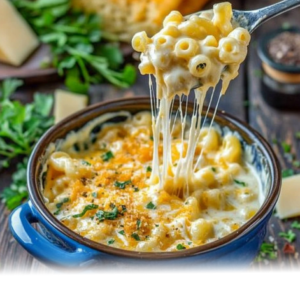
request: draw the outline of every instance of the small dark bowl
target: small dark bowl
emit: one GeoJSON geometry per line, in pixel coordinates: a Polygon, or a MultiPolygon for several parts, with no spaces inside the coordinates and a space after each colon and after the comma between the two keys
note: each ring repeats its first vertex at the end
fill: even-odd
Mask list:
{"type": "Polygon", "coordinates": [[[300,109],[300,66],[283,64],[277,62],[270,56],[268,48],[269,43],[280,34],[285,32],[298,33],[300,34],[300,28],[296,27],[291,27],[286,29],[282,28],[269,32],[258,39],[258,54],[261,61],[262,70],[263,72],[261,82],[261,91],[265,101],[270,105],[276,108],[283,109],[300,109]]]}
{"type": "MultiPolygon", "coordinates": [[[[121,99],[97,104],[89,107],[65,119],[45,133],[36,146],[31,156],[29,163],[27,177],[30,200],[12,212],[9,221],[11,231],[18,242],[32,255],[44,262],[62,266],[78,266],[88,263],[95,265],[134,265],[140,262],[142,266],[147,265],[196,267],[206,265],[220,266],[228,263],[236,265],[249,264],[255,257],[265,236],[268,221],[276,204],[280,189],[281,181],[279,166],[278,162],[270,146],[260,134],[241,121],[223,112],[217,112],[214,122],[222,129],[226,128],[239,133],[243,147],[248,147],[249,153],[249,160],[258,172],[265,195],[265,199],[256,215],[237,230],[219,240],[197,247],[185,250],[173,252],[140,252],[124,250],[115,248],[89,240],[70,230],[56,219],[45,206],[40,188],[40,181],[42,166],[42,159],[49,144],[65,137],[68,132],[78,130],[89,121],[105,113],[125,110],[134,113],[144,110],[150,110],[150,98],[140,98],[121,99]],[[33,229],[31,223],[39,223],[40,230],[33,229]]],[[[212,119],[212,112],[208,112],[208,118],[212,119]]],[[[193,110],[193,106],[190,102],[189,110],[193,110]]]]}

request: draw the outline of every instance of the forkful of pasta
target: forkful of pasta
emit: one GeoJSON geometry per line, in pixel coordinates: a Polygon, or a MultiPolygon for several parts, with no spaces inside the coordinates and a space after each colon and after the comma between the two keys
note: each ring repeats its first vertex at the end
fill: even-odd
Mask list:
{"type": "MultiPolygon", "coordinates": [[[[268,6],[256,10],[246,11],[232,9],[232,18],[231,23],[236,27],[241,27],[245,29],[250,33],[251,33],[260,26],[260,25],[274,17],[275,17],[300,5],[300,0],[284,0],[286,1],[281,1],[272,5],[268,6]]],[[[208,14],[212,13],[212,10],[208,10],[206,11],[201,11],[187,16],[184,18],[189,19],[193,15],[201,16],[204,14],[208,14]]]]}

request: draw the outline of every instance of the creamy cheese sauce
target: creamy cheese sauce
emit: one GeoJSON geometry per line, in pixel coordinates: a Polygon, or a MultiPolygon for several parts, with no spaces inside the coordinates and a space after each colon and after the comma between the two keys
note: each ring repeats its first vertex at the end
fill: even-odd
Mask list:
{"type": "MultiPolygon", "coordinates": [[[[123,249],[142,251],[175,251],[201,245],[218,239],[237,229],[255,214],[262,200],[262,194],[259,180],[252,166],[245,162],[240,141],[237,135],[229,131],[222,137],[217,127],[202,128],[200,138],[195,151],[198,155],[203,149],[201,169],[192,183],[188,197],[177,189],[169,191],[161,189],[159,183],[153,184],[151,179],[153,171],[151,167],[154,147],[151,117],[150,112],[141,112],[133,116],[126,112],[108,114],[94,120],[77,132],[70,133],[66,138],[49,147],[48,158],[44,164],[46,173],[43,189],[46,206],[62,223],[79,234],[94,241],[123,249]],[[92,134],[94,128],[106,121],[108,122],[96,136],[92,134]],[[116,117],[127,118],[123,123],[110,123],[109,120],[116,117]],[[234,151],[228,148],[228,142],[235,144],[234,151]]],[[[170,137],[172,160],[175,164],[188,149],[182,149],[182,137],[177,135],[182,124],[173,117],[174,129],[170,137]]],[[[163,165],[163,145],[158,148],[160,170],[163,165]]],[[[185,137],[191,128],[187,127],[185,137]]],[[[188,116],[186,126],[190,123],[188,116]]]]}
{"type": "Polygon", "coordinates": [[[208,89],[215,88],[220,80],[222,85],[219,99],[225,92],[230,81],[237,76],[239,66],[246,56],[250,35],[243,28],[233,28],[231,21],[232,12],[230,4],[226,2],[214,6],[213,10],[185,20],[179,12],[173,12],[165,19],[163,29],[150,39],[144,32],[135,35],[132,42],[134,49],[142,53],[140,68],[141,74],[150,74],[149,83],[151,102],[151,112],[141,112],[133,116],[126,112],[103,115],[88,124],[78,132],[69,134],[66,139],[50,146],[45,164],[46,179],[43,190],[47,207],[61,222],[79,234],[94,241],[123,249],[139,251],[177,251],[205,244],[221,238],[238,229],[257,212],[263,200],[260,182],[254,168],[246,161],[239,135],[228,130],[224,136],[219,129],[213,125],[213,118],[207,127],[202,127],[202,109],[208,89]],[[193,96],[194,109],[191,116],[188,112],[188,96],[191,92],[193,96]],[[115,117],[122,117],[126,119],[120,123],[106,122],[115,117]],[[98,134],[94,134],[94,127],[105,122],[98,134]],[[177,110],[173,109],[175,100],[180,102],[177,110]],[[156,80],[156,87],[152,81],[152,74],[156,80]]]}

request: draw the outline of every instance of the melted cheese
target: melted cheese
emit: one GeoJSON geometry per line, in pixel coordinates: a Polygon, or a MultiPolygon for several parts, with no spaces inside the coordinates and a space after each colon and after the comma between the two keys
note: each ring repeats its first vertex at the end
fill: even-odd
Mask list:
{"type": "MultiPolygon", "coordinates": [[[[151,169],[154,147],[151,117],[150,112],[142,112],[132,116],[124,111],[116,114],[106,114],[94,120],[77,132],[71,133],[63,140],[58,141],[55,145],[50,145],[45,164],[46,177],[43,192],[48,209],[65,225],[79,234],[94,241],[123,249],[142,251],[177,251],[179,247],[190,248],[216,240],[237,229],[256,213],[260,205],[261,196],[260,184],[254,169],[245,162],[241,151],[237,162],[231,162],[227,155],[232,151],[223,146],[232,138],[240,143],[238,137],[229,132],[222,138],[217,128],[202,128],[201,137],[212,140],[211,135],[218,139],[217,145],[210,144],[209,151],[203,151],[203,165],[190,191],[190,195],[186,197],[175,189],[171,191],[161,189],[159,183],[153,184],[151,179],[153,170],[151,169]],[[112,125],[108,120],[123,117],[126,121],[112,125]],[[94,129],[104,122],[108,123],[95,135],[94,129]]],[[[179,161],[181,138],[177,136],[178,132],[174,130],[171,135],[170,142],[173,162],[179,161]]],[[[161,145],[158,150],[159,169],[163,168],[163,150],[161,145]]],[[[199,141],[196,152],[200,153],[203,140],[199,141]]],[[[180,121],[172,119],[176,128],[181,126],[180,121]]],[[[188,135],[184,134],[184,143],[188,141],[188,135]]],[[[189,132],[188,126],[185,133],[189,132]]]]}
{"type": "Polygon", "coordinates": [[[247,46],[250,40],[250,34],[244,28],[234,28],[231,23],[232,11],[230,2],[216,4],[211,12],[192,16],[188,19],[184,18],[178,11],[173,11],[164,19],[164,28],[150,39],[145,32],[138,33],[133,37],[132,45],[135,50],[141,52],[141,62],[139,67],[142,74],[153,74],[156,80],[156,94],[154,95],[151,78],[149,85],[152,98],[153,130],[154,144],[153,173],[151,179],[153,183],[160,182],[160,187],[165,190],[183,192],[187,197],[193,190],[193,182],[197,181],[197,172],[201,172],[201,154],[196,154],[197,146],[200,136],[202,108],[209,88],[216,88],[218,82],[222,81],[221,95],[225,93],[230,81],[237,76],[239,66],[245,58],[247,53],[247,46]],[[186,114],[184,110],[186,98],[191,93],[194,100],[194,110],[191,121],[188,139],[181,147],[180,159],[174,162],[172,158],[172,152],[170,139],[172,127],[170,120],[174,98],[178,95],[180,103],[178,114],[181,124],[181,142],[186,125],[186,114]],[[159,138],[162,134],[163,159],[164,163],[162,170],[159,169],[158,150],[160,143],[159,138]]]}

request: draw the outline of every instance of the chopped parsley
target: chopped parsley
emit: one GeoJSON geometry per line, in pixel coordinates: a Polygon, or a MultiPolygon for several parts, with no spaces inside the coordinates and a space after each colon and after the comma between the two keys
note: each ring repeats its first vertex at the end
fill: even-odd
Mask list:
{"type": "Polygon", "coordinates": [[[113,153],[110,151],[107,152],[102,155],[101,156],[102,160],[106,162],[110,160],[110,159],[114,157],[113,153]]]}
{"type": "Polygon", "coordinates": [[[87,162],[89,161],[82,160],[82,164],[87,166],[91,166],[91,163],[87,162]]]}
{"type": "Polygon", "coordinates": [[[72,217],[75,218],[83,217],[87,211],[95,209],[99,208],[97,207],[99,206],[94,204],[90,204],[86,206],[85,206],[82,212],[78,214],[73,215],[72,217]]]}
{"type": "Polygon", "coordinates": [[[152,168],[149,166],[146,168],[146,172],[152,172],[152,168]]]}
{"type": "Polygon", "coordinates": [[[119,212],[117,208],[118,207],[114,207],[112,211],[108,212],[108,211],[99,210],[96,214],[96,218],[101,222],[105,220],[115,220],[118,216],[119,212]]]}
{"type": "Polygon", "coordinates": [[[178,244],[176,247],[177,250],[183,250],[187,248],[182,244],[178,244]]]}
{"type": "Polygon", "coordinates": [[[119,234],[124,235],[125,235],[125,231],[123,230],[122,230],[118,232],[119,234]]]}
{"type": "Polygon", "coordinates": [[[134,187],[134,192],[138,192],[139,190],[139,188],[138,187],[134,187]]]}
{"type": "Polygon", "coordinates": [[[150,201],[146,206],[147,209],[156,209],[156,206],[150,201]]]}
{"type": "Polygon", "coordinates": [[[137,229],[138,230],[139,230],[141,226],[141,222],[142,223],[140,219],[138,219],[136,223],[137,229]]]}
{"type": "Polygon", "coordinates": [[[114,239],[110,239],[107,243],[109,244],[107,245],[111,245],[116,241],[114,239]]]}
{"type": "Polygon", "coordinates": [[[244,187],[246,186],[246,183],[242,181],[240,181],[236,179],[234,179],[234,181],[235,183],[244,187]]]}
{"type": "Polygon", "coordinates": [[[68,198],[62,198],[64,199],[60,202],[56,204],[57,209],[54,213],[54,215],[58,215],[60,213],[61,207],[62,207],[64,203],[68,202],[70,199],[68,198]]]}
{"type": "Polygon", "coordinates": [[[282,178],[286,178],[287,177],[295,175],[294,174],[294,170],[292,169],[285,169],[283,170],[282,171],[282,178]]]}
{"type": "Polygon", "coordinates": [[[295,221],[291,224],[291,228],[300,229],[300,222],[296,221],[295,221]]]}
{"type": "Polygon", "coordinates": [[[214,167],[211,168],[213,172],[217,172],[217,169],[214,167]]]}
{"type": "Polygon", "coordinates": [[[291,145],[285,142],[281,142],[281,145],[285,153],[290,153],[291,151],[291,145]]]}
{"type": "Polygon", "coordinates": [[[277,258],[277,250],[274,244],[273,243],[269,243],[263,242],[260,248],[259,254],[258,255],[256,259],[256,261],[260,261],[264,259],[269,259],[273,260],[277,258]]]}
{"type": "Polygon", "coordinates": [[[133,233],[132,235],[131,233],[131,237],[135,239],[136,241],[140,241],[141,240],[138,234],[137,233],[133,233]]]}
{"type": "Polygon", "coordinates": [[[292,242],[296,240],[296,235],[292,230],[288,230],[288,232],[281,232],[280,231],[279,236],[284,238],[286,240],[291,243],[292,242]]]}
{"type": "Polygon", "coordinates": [[[119,181],[116,181],[114,184],[114,186],[119,188],[121,189],[125,189],[126,185],[128,185],[132,184],[132,181],[130,180],[122,182],[119,181]]]}

